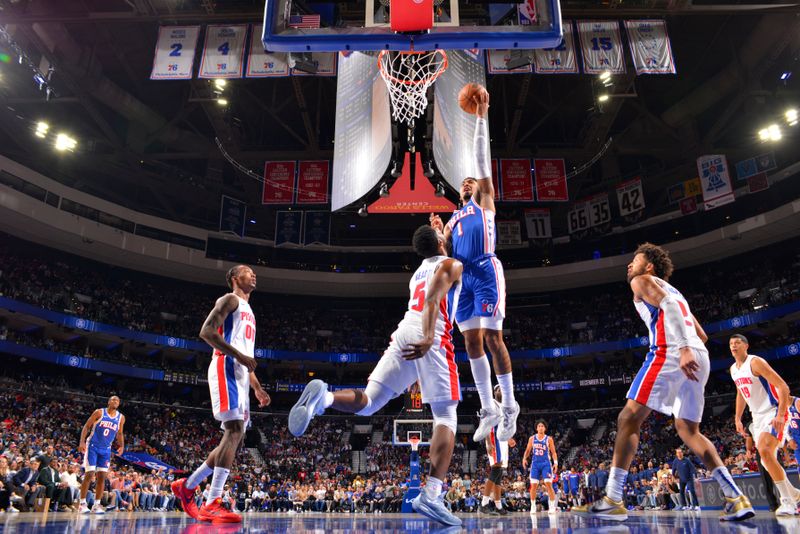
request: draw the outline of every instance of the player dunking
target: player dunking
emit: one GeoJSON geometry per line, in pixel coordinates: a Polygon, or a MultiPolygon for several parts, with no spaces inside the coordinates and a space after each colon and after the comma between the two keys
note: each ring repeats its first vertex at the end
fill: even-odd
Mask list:
{"type": "Polygon", "coordinates": [[[791,398],[787,384],[763,358],[748,354],[749,344],[746,337],[740,334],[734,334],[729,341],[729,348],[736,361],[729,370],[737,388],[737,394],[735,404],[735,424],[737,432],[746,436],[741,419],[746,405],[750,409],[753,420],[750,430],[757,449],[761,457],[762,463],[772,478],[781,495],[781,505],[775,512],[777,516],[797,515],[797,503],[800,499],[800,492],[792,486],[777,458],[777,449],[784,444],[787,419],[791,398]]]}
{"type": "Polygon", "coordinates": [[[249,389],[253,388],[260,407],[268,406],[270,400],[269,395],[262,388],[254,372],[257,366],[254,354],[256,323],[249,301],[250,294],[256,287],[256,275],[249,266],[239,265],[229,270],[225,279],[232,291],[219,299],[203,324],[199,336],[214,349],[208,372],[208,379],[214,418],[222,422],[224,433],[219,445],[211,452],[204,463],[190,477],[172,482],[172,491],[180,501],[185,512],[195,519],[220,523],[241,522],[241,516],[225,509],[222,505],[221,496],[237,451],[243,440],[245,431],[250,424],[249,389]],[[193,499],[195,488],[212,473],[213,477],[207,498],[198,511],[193,499]]]}
{"type": "Polygon", "coordinates": [[[473,377],[481,402],[480,423],[473,436],[476,443],[485,440],[492,428],[500,424],[497,434],[498,440],[507,441],[516,434],[516,422],[520,409],[514,397],[511,360],[503,339],[502,326],[505,313],[505,282],[502,264],[495,254],[495,207],[489,155],[489,138],[487,121],[489,94],[482,86],[473,98],[476,105],[476,126],[474,136],[474,148],[477,166],[477,178],[468,177],[463,180],[460,191],[461,209],[455,212],[445,226],[438,215],[431,215],[431,225],[442,232],[452,244],[452,256],[464,264],[464,279],[461,299],[456,314],[456,321],[464,337],[473,377]],[[491,371],[483,345],[486,345],[493,358],[495,373],[503,395],[502,409],[498,411],[493,400],[491,371]]]}
{"type": "Polygon", "coordinates": [[[543,481],[548,494],[548,513],[553,514],[557,511],[558,500],[552,484],[553,474],[558,469],[558,460],[553,438],[546,434],[547,427],[545,421],[541,420],[536,423],[536,434],[530,436],[523,458],[523,469],[527,469],[528,461],[530,457],[530,494],[531,504],[530,513],[536,513],[536,500],[538,484],[543,481]]]}
{"type": "Polygon", "coordinates": [[[638,447],[641,424],[653,410],[675,417],[675,427],[681,439],[703,462],[725,494],[725,505],[719,520],[742,520],[753,516],[754,512],[750,502],[737,486],[721,460],[714,446],[699,430],[704,404],[704,390],[710,371],[710,362],[704,342],[708,339],[681,293],[667,282],[673,271],[673,266],[667,250],[646,242],[637,249],[627,271],[627,279],[633,293],[634,306],[649,330],[650,350],[641,369],[631,384],[626,405],[617,418],[617,432],[612,463],[604,498],[589,505],[573,508],[574,512],[588,514],[604,519],[623,521],[628,518],[623,493],[629,467],[638,447]]]}
{"type": "Polygon", "coordinates": [[[365,390],[342,390],[329,393],[326,382],[314,380],[308,384],[289,414],[289,431],[296,436],[302,436],[314,416],[323,414],[327,408],[369,417],[419,380],[423,403],[429,404],[433,416],[434,426],[430,449],[430,473],[422,492],[411,502],[414,510],[446,525],[457,526],[462,522],[445,507],[441,489],[451,461],[457,427],[457,406],[460,399],[460,387],[452,342],[452,315],[458,304],[461,285],[462,263],[446,256],[444,237],[430,226],[419,227],[413,237],[413,249],[425,258],[409,282],[410,298],[406,314],[392,335],[390,344],[370,376],[365,390]]]}
{"type": "Polygon", "coordinates": [[[95,503],[91,512],[97,514],[105,513],[101,500],[106,477],[110,464],[112,442],[117,442],[117,453],[121,455],[124,450],[124,436],[123,429],[125,418],[118,410],[120,399],[116,396],[111,396],[108,401],[107,408],[95,410],[82,428],[78,449],[84,456],[83,466],[85,471],[85,475],[80,488],[80,513],[91,513],[86,503],[86,498],[91,481],[96,478],[95,503]]]}
{"type": "MultiPolygon", "coordinates": [[[[502,441],[497,438],[498,427],[494,427],[485,441],[490,468],[490,473],[485,485],[481,505],[478,512],[493,515],[507,515],[509,511],[502,506],[502,480],[505,470],[508,466],[509,448],[513,448],[516,444],[513,438],[508,441],[502,441]],[[489,507],[493,501],[494,509],[489,507]]],[[[499,404],[502,400],[502,393],[498,385],[494,385],[494,401],[499,404]]]]}

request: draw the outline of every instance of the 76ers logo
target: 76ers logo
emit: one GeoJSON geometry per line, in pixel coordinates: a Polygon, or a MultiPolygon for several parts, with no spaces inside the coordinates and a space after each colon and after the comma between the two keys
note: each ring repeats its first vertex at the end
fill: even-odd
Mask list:
{"type": "Polygon", "coordinates": [[[494,309],[494,304],[485,302],[482,302],[482,311],[488,313],[493,313],[494,309]]]}

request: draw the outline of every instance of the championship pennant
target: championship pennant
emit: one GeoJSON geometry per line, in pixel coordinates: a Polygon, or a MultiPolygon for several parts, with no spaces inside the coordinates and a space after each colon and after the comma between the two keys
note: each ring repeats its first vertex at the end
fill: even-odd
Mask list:
{"type": "Polygon", "coordinates": [[[537,74],[550,74],[579,73],[576,55],[572,21],[563,20],[563,35],[561,43],[556,48],[542,49],[538,49],[534,51],[534,69],[537,74]]]}
{"type": "Polygon", "coordinates": [[[534,201],[534,197],[530,163],[530,159],[500,159],[502,201],[534,201]]]}
{"type": "Polygon", "coordinates": [[[676,70],[670,42],[667,32],[665,20],[626,20],[625,25],[632,56],[637,74],[675,74],[676,70]]]}
{"type": "Polygon", "coordinates": [[[600,74],[604,72],[609,72],[613,74],[620,74],[625,73],[625,69],[619,25],[617,21],[577,21],[577,28],[581,45],[584,69],[585,74],[600,74]]]}
{"type": "Polygon", "coordinates": [[[241,78],[243,73],[244,48],[248,25],[209,25],[206,29],[206,37],[198,78],[241,78]]]}
{"type": "Polygon", "coordinates": [[[245,76],[249,78],[280,77],[289,76],[288,55],[284,52],[265,52],[261,38],[260,24],[258,31],[254,25],[251,25],[250,36],[250,48],[245,76]]]}
{"type": "Polygon", "coordinates": [[[153,66],[150,80],[187,79],[192,79],[196,44],[200,33],[200,26],[163,26],[159,30],[153,66]]]}
{"type": "Polygon", "coordinates": [[[565,161],[562,159],[534,159],[534,172],[536,188],[536,197],[539,202],[550,201],[568,201],[569,199],[565,167],[565,161]]]}
{"type": "Polygon", "coordinates": [[[326,160],[321,161],[301,161],[298,165],[298,185],[297,204],[324,204],[328,202],[329,162],[326,160]]]}
{"type": "Polygon", "coordinates": [[[262,204],[291,204],[294,199],[295,171],[296,165],[296,161],[274,161],[265,163],[264,180],[264,184],[262,194],[262,204]]]}

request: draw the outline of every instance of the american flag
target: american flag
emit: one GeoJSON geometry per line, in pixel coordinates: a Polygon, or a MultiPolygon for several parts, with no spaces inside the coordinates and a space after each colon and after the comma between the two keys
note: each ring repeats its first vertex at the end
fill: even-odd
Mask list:
{"type": "Polygon", "coordinates": [[[288,26],[291,28],[320,28],[320,14],[310,14],[308,15],[294,15],[290,16],[288,26]]]}

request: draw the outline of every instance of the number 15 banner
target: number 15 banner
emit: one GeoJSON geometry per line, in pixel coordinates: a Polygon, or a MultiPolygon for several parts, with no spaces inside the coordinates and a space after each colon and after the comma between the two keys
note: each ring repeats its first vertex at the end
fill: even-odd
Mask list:
{"type": "Polygon", "coordinates": [[[198,76],[200,78],[242,78],[243,70],[244,48],[247,32],[247,25],[209,25],[206,29],[206,36],[204,49],[198,76]]]}
{"type": "Polygon", "coordinates": [[[578,21],[577,25],[582,51],[585,74],[600,74],[607,71],[613,74],[620,74],[625,73],[625,67],[618,21],[578,21]]]}
{"type": "Polygon", "coordinates": [[[193,68],[196,46],[201,26],[165,26],[159,28],[159,32],[150,80],[166,80],[191,79],[193,74],[193,68]]]}

